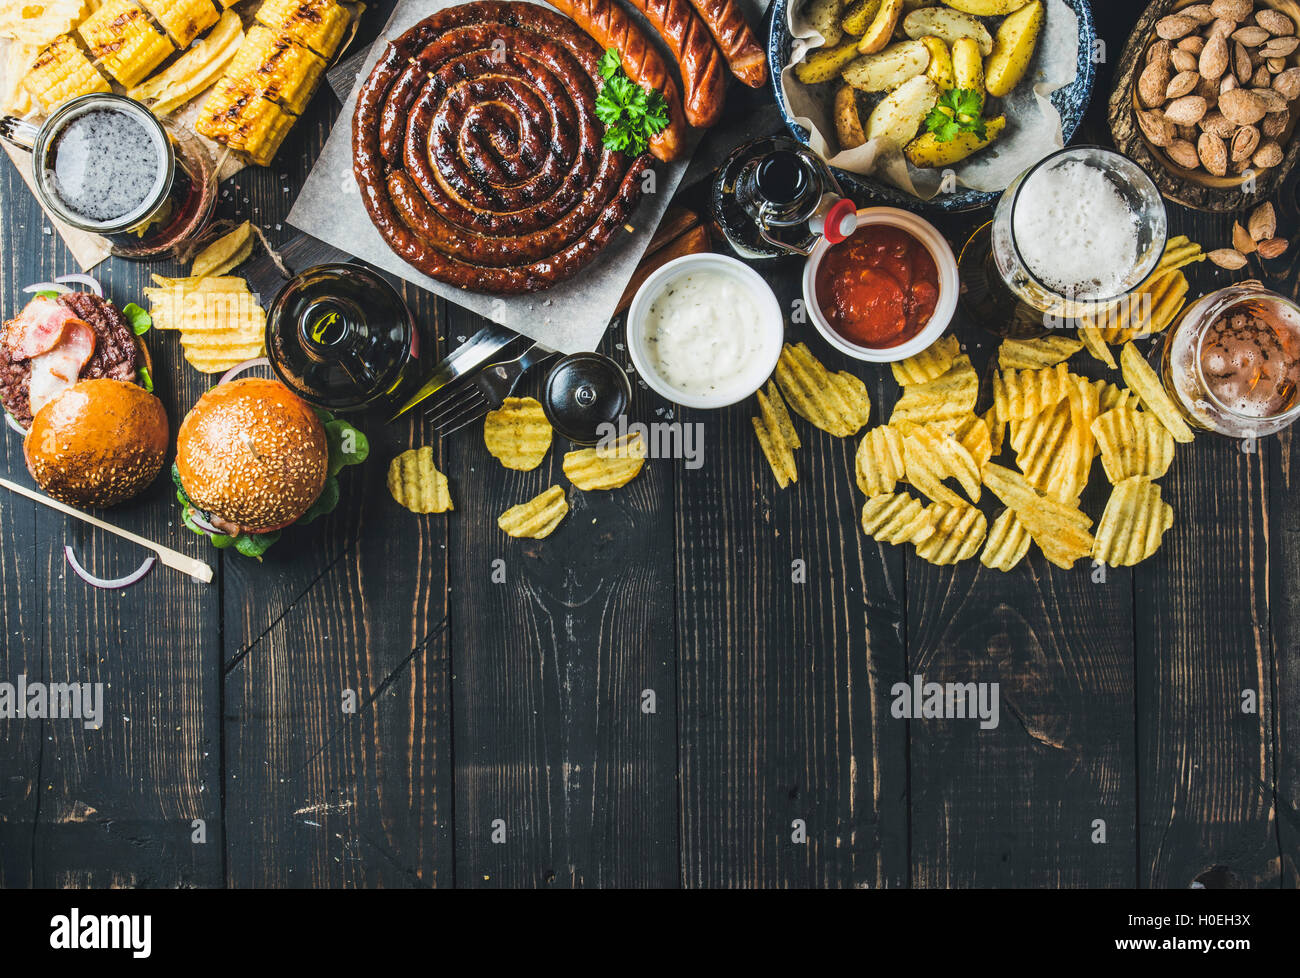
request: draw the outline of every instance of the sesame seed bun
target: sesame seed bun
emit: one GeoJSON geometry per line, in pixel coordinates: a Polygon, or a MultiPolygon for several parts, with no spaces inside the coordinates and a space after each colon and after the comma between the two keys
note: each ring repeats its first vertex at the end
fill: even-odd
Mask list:
{"type": "Polygon", "coordinates": [[[137,385],[114,379],[96,379],[78,383],[54,398],[38,412],[23,445],[26,464],[35,481],[52,497],[76,507],[109,507],[137,495],[153,481],[163,465],[169,441],[169,424],[162,402],[137,385]]]}
{"type": "Polygon", "coordinates": [[[298,520],[320,495],[328,474],[328,446],[323,424],[311,408],[279,381],[264,379],[240,379],[220,385],[204,394],[183,422],[178,435],[176,464],[182,485],[194,506],[248,533],[270,532],[298,520]]]}

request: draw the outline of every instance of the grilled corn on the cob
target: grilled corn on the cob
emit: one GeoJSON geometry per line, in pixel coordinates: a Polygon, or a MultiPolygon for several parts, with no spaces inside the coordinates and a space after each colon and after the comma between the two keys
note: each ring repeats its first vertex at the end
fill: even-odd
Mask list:
{"type": "Polygon", "coordinates": [[[150,77],[140,85],[129,90],[127,94],[138,101],[149,103],[152,111],[159,116],[168,115],[211,86],[234,57],[243,42],[244,34],[238,12],[227,10],[212,30],[202,39],[196,42],[166,68],[150,77]]]}
{"type": "Polygon", "coordinates": [[[22,82],[23,86],[40,104],[47,113],[63,102],[71,98],[92,93],[107,93],[111,88],[106,78],[95,68],[70,35],[65,34],[57,38],[39,53],[22,82]]]}
{"type": "Polygon", "coordinates": [[[296,119],[273,102],[262,97],[261,93],[246,86],[229,77],[223,77],[204,101],[194,127],[201,134],[246,154],[258,165],[267,165],[273,158],[296,119]]]}
{"type": "Polygon", "coordinates": [[[152,27],[144,11],[131,0],[109,0],[79,26],[78,31],[94,57],[115,79],[128,88],[139,83],[175,50],[168,38],[152,27]]]}
{"type": "Polygon", "coordinates": [[[287,34],[315,52],[328,62],[335,54],[351,19],[348,11],[332,0],[266,0],[255,14],[257,21],[277,32],[287,34]]]}
{"type": "Polygon", "coordinates": [[[167,32],[180,50],[185,49],[204,31],[218,21],[219,13],[211,0],[136,0],[167,32]]]}
{"type": "Polygon", "coordinates": [[[325,68],[325,62],[303,46],[286,35],[278,35],[258,24],[248,30],[244,41],[225,75],[243,89],[260,92],[263,96],[276,102],[294,115],[302,115],[325,68]]]}

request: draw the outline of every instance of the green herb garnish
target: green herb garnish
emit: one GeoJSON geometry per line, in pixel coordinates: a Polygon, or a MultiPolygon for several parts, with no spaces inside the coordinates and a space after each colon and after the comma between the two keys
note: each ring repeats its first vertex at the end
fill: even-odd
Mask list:
{"type": "Polygon", "coordinates": [[[600,73],[604,81],[596,102],[596,115],[606,126],[604,145],[611,150],[637,155],[645,152],[651,138],[664,130],[668,124],[668,106],[662,93],[656,90],[648,90],[638,85],[623,71],[618,50],[612,47],[607,49],[599,64],[600,73]]]}
{"type": "Polygon", "coordinates": [[[146,366],[142,365],[137,370],[137,375],[140,385],[149,393],[153,393],[154,389],[154,384],[149,370],[146,366]]]}
{"type": "Polygon", "coordinates": [[[57,299],[60,293],[53,291],[46,290],[35,293],[35,298],[46,299],[57,299]]]}
{"type": "Polygon", "coordinates": [[[953,89],[944,93],[926,118],[926,127],[939,143],[949,142],[962,133],[974,133],[980,141],[986,138],[985,122],[981,116],[982,100],[978,91],[965,89],[953,89]]]}
{"type": "Polygon", "coordinates": [[[128,319],[135,335],[142,335],[150,329],[153,324],[150,314],[138,304],[129,303],[122,310],[124,316],[128,319]]]}

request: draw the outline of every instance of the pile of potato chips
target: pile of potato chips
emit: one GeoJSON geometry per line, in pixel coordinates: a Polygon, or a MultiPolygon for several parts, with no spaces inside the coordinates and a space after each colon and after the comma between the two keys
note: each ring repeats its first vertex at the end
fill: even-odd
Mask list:
{"type": "MultiPolygon", "coordinates": [[[[992,378],[992,407],[978,415],[979,377],[954,336],[945,337],[920,354],[890,366],[903,391],[888,422],[865,432],[856,455],[856,482],[867,498],[862,513],[863,532],[882,543],[915,545],[919,557],[940,566],[978,557],[985,566],[1002,571],[1014,569],[1035,543],[1050,562],[1067,569],[1084,557],[1115,567],[1135,564],[1155,553],[1174,516],[1155,481],[1169,471],[1176,443],[1190,442],[1193,435],[1132,339],[1169,327],[1186,299],[1187,287],[1181,268],[1204,257],[1186,238],[1173,238],[1153,278],[1137,290],[1148,298],[1121,304],[1123,321],[1085,322],[1078,337],[1063,334],[1003,341],[998,351],[998,370],[992,378]],[[1072,373],[1064,362],[1084,348],[1102,362],[1117,365],[1108,345],[1123,344],[1118,363],[1126,387],[1072,373]],[[1097,527],[1078,506],[1098,456],[1113,491],[1097,527]],[[977,507],[985,487],[1005,506],[991,523],[977,507]],[[1014,467],[993,462],[1006,448],[1014,455],[1014,467]]],[[[781,488],[796,480],[793,451],[800,445],[779,393],[809,422],[842,438],[863,428],[870,407],[864,387],[846,374],[832,374],[801,345],[785,347],[774,383],[758,395],[761,416],[752,420],[761,447],[781,488]]]]}
{"type": "Polygon", "coordinates": [[[248,360],[265,355],[266,315],[244,279],[233,276],[216,275],[170,278],[154,275],[155,288],[145,288],[154,325],[158,329],[179,331],[185,358],[196,369],[205,373],[222,373],[248,360]]]}
{"type": "MultiPolygon", "coordinates": [[[[530,397],[510,397],[484,418],[484,438],[487,449],[504,467],[517,471],[531,471],[541,464],[552,445],[553,431],[540,402],[530,397]]],[[[648,452],[644,440],[635,433],[604,447],[585,448],[565,453],[562,465],[566,477],[581,491],[606,490],[624,487],[642,471],[648,452]]],[[[390,464],[388,487],[397,502],[416,513],[440,513],[454,509],[445,476],[434,467],[431,446],[402,453],[390,464]]],[[[511,537],[540,539],[548,536],[561,524],[569,508],[564,488],[554,484],[532,499],[510,508],[498,518],[498,526],[511,537]]]]}

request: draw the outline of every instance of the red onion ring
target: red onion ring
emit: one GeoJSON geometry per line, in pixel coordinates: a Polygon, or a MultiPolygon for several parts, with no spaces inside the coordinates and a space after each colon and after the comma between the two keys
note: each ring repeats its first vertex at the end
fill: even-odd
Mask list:
{"type": "Polygon", "coordinates": [[[3,411],[6,425],[25,438],[29,433],[26,429],[22,428],[13,416],[6,411],[3,411]]]}
{"type": "Polygon", "coordinates": [[[228,371],[221,377],[216,386],[219,386],[228,382],[247,370],[257,366],[270,366],[270,360],[266,357],[261,357],[248,360],[234,367],[228,371]]]}
{"type": "Polygon", "coordinates": [[[97,588],[115,590],[126,588],[136,583],[149,573],[156,561],[156,556],[149,556],[139,568],[127,576],[111,580],[100,578],[87,571],[78,561],[70,545],[65,545],[65,559],[74,571],[83,581],[97,588]]]}
{"type": "Polygon", "coordinates": [[[25,287],[20,290],[24,293],[55,292],[64,294],[74,291],[65,285],[55,282],[38,282],[25,287]]]}
{"type": "Polygon", "coordinates": [[[81,284],[88,288],[98,297],[102,298],[104,293],[101,284],[94,278],[88,274],[78,273],[55,277],[54,282],[61,285],[69,283],[81,284]]]}
{"type": "Polygon", "coordinates": [[[200,516],[197,510],[191,507],[188,512],[189,518],[195,525],[209,533],[216,535],[222,535],[222,531],[210,523],[200,516]]]}

